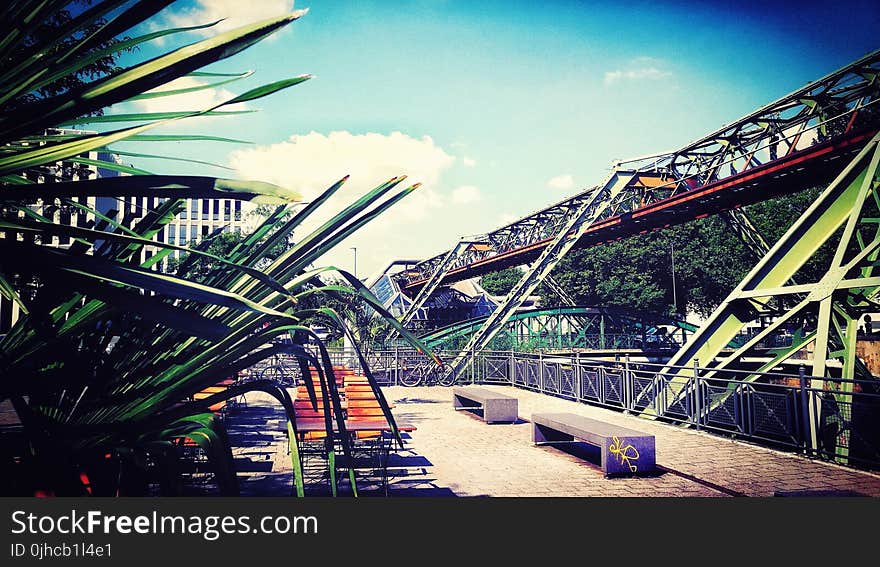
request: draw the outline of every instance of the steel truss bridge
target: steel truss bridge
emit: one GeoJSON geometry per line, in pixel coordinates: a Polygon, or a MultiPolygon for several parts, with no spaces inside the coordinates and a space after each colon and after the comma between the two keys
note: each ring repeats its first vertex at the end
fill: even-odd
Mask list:
{"type": "MultiPolygon", "coordinates": [[[[620,308],[586,307],[577,306],[533,309],[519,312],[510,317],[504,328],[493,340],[489,346],[489,350],[577,349],[592,350],[614,350],[631,349],[665,351],[671,354],[682,346],[689,335],[696,331],[696,327],[686,322],[658,315],[646,314],[620,308]]],[[[483,325],[487,317],[479,317],[437,329],[421,337],[433,349],[456,351],[465,345],[473,334],[483,325]]]]}
{"type": "MultiPolygon", "coordinates": [[[[478,327],[445,370],[459,375],[503,328],[542,281],[555,288],[549,274],[561,258],[574,247],[587,247],[721,213],[760,259],[752,271],[698,331],[693,333],[663,369],[651,374],[642,416],[666,418],[692,394],[697,365],[717,370],[701,371],[700,379],[710,380],[730,371],[772,333],[800,324],[789,347],[777,349],[771,359],[738,381],[746,385],[795,358],[806,358],[810,367],[804,425],[810,450],[816,451],[826,405],[815,402],[820,392],[829,392],[839,405],[877,381],[856,353],[857,328],[863,314],[880,311],[880,277],[874,273],[880,262],[880,73],[880,49],[677,150],[615,163],[611,174],[602,183],[487,234],[461,241],[452,249],[393,276],[400,289],[414,296],[407,322],[439,286],[517,265],[529,265],[500,306],[478,327]],[[826,190],[777,243],[766,243],[738,208],[817,185],[826,190]],[[820,281],[805,281],[800,269],[824,245],[836,250],[832,261],[820,281]],[[775,321],[729,354],[721,353],[752,321],[770,316],[775,321]]],[[[729,404],[737,389],[732,386],[695,410],[696,423],[729,404]]],[[[846,461],[849,433],[841,433],[834,452],[835,458],[846,461]]]]}
{"type": "Polygon", "coordinates": [[[575,247],[587,247],[733,209],[832,180],[848,157],[854,156],[878,129],[880,50],[802,88],[674,152],[614,163],[615,171],[632,176],[609,201],[594,199],[605,187],[593,187],[480,237],[461,242],[452,250],[423,261],[395,276],[402,289],[413,295],[430,282],[450,253],[455,252],[454,259],[443,271],[438,283],[447,284],[535,261],[585,203],[594,202],[590,209],[603,208],[578,237],[575,247]]]}
{"type": "MultiPolygon", "coordinates": [[[[440,285],[517,265],[530,264],[528,269],[506,298],[473,336],[465,351],[482,350],[571,248],[590,246],[724,212],[779,195],[830,182],[880,128],[880,51],[876,51],[678,150],[616,163],[610,176],[599,185],[478,238],[461,241],[450,251],[419,263],[394,277],[402,290],[415,294],[412,306],[403,319],[406,323],[440,285]]],[[[766,253],[766,246],[746,222],[734,222],[759,257],[766,253]]],[[[468,361],[459,356],[450,366],[456,372],[468,361]]]]}

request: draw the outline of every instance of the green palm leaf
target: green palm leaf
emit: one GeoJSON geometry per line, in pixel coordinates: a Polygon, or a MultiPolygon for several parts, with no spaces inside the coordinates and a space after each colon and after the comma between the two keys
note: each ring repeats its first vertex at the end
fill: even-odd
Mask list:
{"type": "Polygon", "coordinates": [[[42,129],[127,99],[168,82],[203,66],[231,56],[250,46],[302,16],[306,11],[300,11],[244,26],[174,51],[137,65],[123,72],[87,85],[79,91],[60,97],[53,97],[33,106],[29,115],[25,119],[0,116],[0,140],[9,140],[26,133],[42,129]]]}
{"type": "MultiPolygon", "coordinates": [[[[213,25],[161,30],[109,42],[170,2],[106,0],[82,11],[53,35],[32,44],[30,51],[20,49],[44,19],[70,1],[16,0],[7,7],[7,17],[21,23],[0,33],[0,54],[8,63],[0,72],[0,108],[13,108],[24,101],[23,111],[0,114],[0,294],[20,304],[24,314],[0,341],[0,397],[11,397],[33,444],[25,459],[40,459],[64,487],[76,470],[100,470],[149,458],[160,468],[174,469],[175,445],[183,436],[195,440],[208,456],[223,493],[235,493],[237,482],[225,429],[206,409],[230,396],[255,389],[269,392],[285,409],[296,495],[305,494],[294,407],[287,392],[275,384],[245,383],[195,402],[193,395],[273,355],[283,353],[295,358],[305,376],[316,371],[321,392],[307,379],[306,388],[313,407],[325,407],[324,427],[331,445],[338,435],[351,463],[351,448],[329,352],[319,340],[314,353],[304,343],[317,338],[305,318],[328,317],[352,338],[340,311],[303,309],[297,301],[322,292],[346,303],[367,303],[392,325],[397,322],[359,281],[342,273],[350,286],[323,285],[318,275],[334,268],[310,270],[310,264],[413,191],[418,185],[398,190],[403,177],[394,177],[360,197],[308,234],[299,234],[305,224],[345,183],[344,177],[294,214],[287,206],[301,198],[296,192],[266,183],[201,176],[153,175],[141,168],[86,158],[86,152],[108,151],[133,157],[212,164],[200,160],[116,150],[117,144],[147,142],[241,142],[230,138],[196,134],[153,134],[152,128],[197,116],[229,116],[251,111],[222,111],[226,105],[250,102],[308,80],[312,75],[301,75],[259,86],[206,109],[89,116],[116,102],[173,95],[228,84],[250,74],[203,71],[199,69],[249,47],[302,15],[303,11],[258,22],[183,47],[93,81],[42,99],[37,92],[110,56],[114,49],[128,49],[160,37],[213,25]],[[187,199],[232,199],[280,205],[226,253],[214,253],[220,229],[191,248],[152,240],[181,210],[187,199]],[[34,184],[22,173],[44,175],[59,160],[108,169],[128,176],[34,184]],[[144,198],[160,200],[139,220],[84,204],[87,198],[144,198]],[[120,124],[129,126],[89,135],[54,132],[50,128],[74,124],[120,124]],[[150,270],[172,251],[187,253],[174,275],[150,270]],[[76,226],[54,223],[51,210],[59,206],[81,212],[76,226]],[[204,85],[176,87],[167,83],[179,77],[204,78],[204,85]],[[50,245],[55,237],[75,240],[68,248],[50,245]],[[272,344],[279,336],[288,336],[294,344],[272,344]],[[157,253],[141,261],[145,247],[157,253]],[[91,457],[112,454],[110,463],[91,457]]],[[[326,452],[335,495],[335,452],[326,452]]],[[[427,348],[403,329],[401,335],[427,354],[427,348]]],[[[358,350],[371,386],[378,387],[358,350]]],[[[356,495],[354,471],[349,468],[349,480],[356,495]]]]}

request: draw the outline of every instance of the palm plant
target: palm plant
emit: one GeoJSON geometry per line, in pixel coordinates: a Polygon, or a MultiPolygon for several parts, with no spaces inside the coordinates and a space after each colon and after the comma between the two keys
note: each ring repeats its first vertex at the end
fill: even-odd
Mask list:
{"type": "MultiPolygon", "coordinates": [[[[46,88],[121,50],[187,29],[168,29],[114,41],[157,13],[172,1],[95,0],[51,34],[31,34],[36,26],[70,1],[16,0],[9,3],[4,17],[14,23],[0,39],[0,185],[0,293],[19,304],[23,316],[0,342],[0,401],[10,399],[22,423],[27,449],[17,456],[18,478],[27,478],[26,493],[41,490],[56,494],[83,494],[86,477],[92,494],[136,494],[142,492],[146,462],[159,471],[164,493],[175,492],[176,441],[186,437],[199,444],[210,458],[222,494],[238,491],[231,451],[221,422],[207,409],[219,401],[256,389],[273,395],[286,410],[296,493],[303,495],[302,470],[297,449],[294,408],[287,391],[268,381],[252,381],[195,402],[193,394],[283,350],[297,357],[306,377],[314,368],[321,381],[320,395],[306,379],[312,404],[334,409],[335,425],[325,411],[331,459],[334,439],[341,439],[343,450],[350,451],[330,357],[319,340],[317,352],[305,347],[310,338],[317,340],[302,321],[317,314],[330,319],[345,333],[350,333],[344,318],[332,308],[298,309],[300,299],[322,292],[368,303],[422,353],[430,351],[397,323],[356,277],[331,267],[316,269],[309,267],[327,251],[417,188],[418,184],[401,189],[402,176],[384,182],[305,236],[295,231],[345,183],[344,177],[291,216],[288,206],[300,198],[292,191],[271,184],[200,176],[154,175],[132,167],[101,163],[131,175],[91,179],[50,178],[57,162],[92,165],[85,152],[112,151],[115,141],[145,139],[144,132],[168,122],[208,114],[227,114],[218,108],[263,97],[306,81],[307,74],[261,86],[207,109],[173,112],[95,116],[109,105],[143,96],[145,92],[185,75],[221,76],[195,71],[249,47],[304,15],[302,11],[251,24],[61,90],[46,88]],[[234,198],[278,207],[223,258],[207,252],[209,239],[189,248],[152,240],[193,198],[234,198]],[[132,226],[88,205],[91,197],[155,197],[160,204],[132,226]],[[93,219],[75,226],[57,223],[39,212],[49,206],[74,208],[93,219]],[[137,124],[94,134],[67,134],[54,128],[71,124],[124,122],[137,124]],[[172,276],[150,269],[175,250],[189,253],[172,276]],[[265,254],[295,234],[295,243],[269,262],[265,254]],[[348,285],[324,285],[321,274],[336,272],[348,285]],[[140,258],[145,245],[161,251],[144,262],[140,258]],[[55,237],[74,240],[68,247],[52,245],[55,237]],[[272,341],[283,334],[294,339],[284,345],[272,341]]],[[[374,379],[366,372],[396,434],[393,418],[374,379]]],[[[223,83],[243,76],[221,75],[223,83]]]]}

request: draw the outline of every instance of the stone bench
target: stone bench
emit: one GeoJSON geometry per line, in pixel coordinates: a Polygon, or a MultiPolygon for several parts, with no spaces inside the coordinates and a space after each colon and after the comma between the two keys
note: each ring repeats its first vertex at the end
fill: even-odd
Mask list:
{"type": "Polygon", "coordinates": [[[538,413],[532,415],[533,431],[532,441],[536,445],[562,443],[570,443],[577,439],[600,448],[601,452],[601,467],[605,475],[647,473],[655,470],[655,440],[653,435],[648,434],[571,413],[538,413]]]}
{"type": "Polygon", "coordinates": [[[515,422],[518,418],[518,402],[517,398],[483,388],[473,386],[453,387],[453,405],[455,410],[469,410],[482,409],[483,419],[486,423],[505,422],[515,422]]]}

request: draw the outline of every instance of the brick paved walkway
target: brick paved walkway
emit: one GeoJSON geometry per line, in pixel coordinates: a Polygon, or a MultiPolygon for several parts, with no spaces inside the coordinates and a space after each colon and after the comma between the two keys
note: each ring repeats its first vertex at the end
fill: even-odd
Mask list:
{"type": "MultiPolygon", "coordinates": [[[[398,419],[418,426],[408,440],[408,448],[391,460],[391,495],[460,496],[707,496],[772,496],[778,492],[821,491],[847,492],[880,497],[880,475],[862,472],[726,438],[640,419],[616,412],[509,387],[488,386],[519,399],[520,423],[488,425],[471,413],[452,410],[451,389],[441,387],[385,388],[386,397],[396,405],[394,412],[398,419]],[[605,479],[600,469],[577,454],[553,447],[536,447],[531,444],[530,414],[541,411],[569,411],[656,435],[657,464],[667,470],[650,477],[605,479]]],[[[261,448],[235,449],[240,462],[256,452],[264,464],[263,470],[244,473],[244,494],[289,493],[289,462],[286,439],[269,433],[264,425],[261,448]]],[[[254,402],[250,411],[259,411],[260,402],[254,402]]],[[[230,418],[234,428],[236,416],[230,418]]]]}

